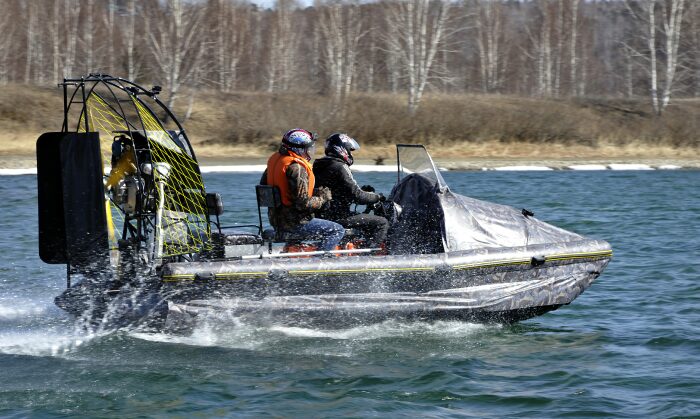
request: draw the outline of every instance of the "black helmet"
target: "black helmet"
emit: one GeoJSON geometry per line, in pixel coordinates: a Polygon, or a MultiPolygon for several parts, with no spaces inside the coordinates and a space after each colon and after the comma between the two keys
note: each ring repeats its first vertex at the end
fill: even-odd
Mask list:
{"type": "Polygon", "coordinates": [[[351,152],[359,149],[360,147],[359,143],[354,139],[346,134],[342,133],[334,133],[325,140],[325,152],[326,156],[335,157],[340,158],[345,161],[348,166],[352,165],[354,161],[351,152]]]}

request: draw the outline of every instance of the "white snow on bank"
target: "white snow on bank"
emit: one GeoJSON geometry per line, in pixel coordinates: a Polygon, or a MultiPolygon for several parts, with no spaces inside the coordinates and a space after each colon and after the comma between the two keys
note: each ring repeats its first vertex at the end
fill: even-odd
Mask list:
{"type": "Polygon", "coordinates": [[[355,172],[396,172],[397,168],[395,164],[393,165],[355,165],[351,166],[351,170],[355,172]]]}
{"type": "Polygon", "coordinates": [[[612,170],[654,170],[652,167],[646,164],[627,164],[613,163],[608,165],[608,167],[612,170]]]}
{"type": "MultiPolygon", "coordinates": [[[[255,165],[231,165],[223,166],[225,165],[211,166],[201,166],[200,169],[202,173],[214,173],[237,172],[255,172],[262,173],[265,169],[267,165],[261,164],[255,165]]],[[[350,168],[355,172],[396,172],[396,166],[392,165],[354,165],[350,168]]]]}
{"type": "Polygon", "coordinates": [[[228,172],[257,172],[262,173],[265,169],[267,165],[259,164],[257,165],[232,165],[222,166],[224,165],[216,166],[200,166],[200,171],[203,173],[228,172]]]}
{"type": "Polygon", "coordinates": [[[673,165],[662,165],[657,168],[660,170],[675,170],[682,169],[682,167],[681,166],[673,165]]]}
{"type": "Polygon", "coordinates": [[[607,166],[600,164],[586,164],[584,165],[576,165],[566,166],[567,169],[574,170],[588,171],[607,170],[607,166]]]}
{"type": "Polygon", "coordinates": [[[19,169],[0,169],[0,175],[36,175],[37,173],[37,169],[35,168],[21,168],[19,169]]]}
{"type": "Polygon", "coordinates": [[[506,171],[550,171],[555,169],[545,166],[504,166],[502,167],[497,167],[490,169],[485,170],[506,171]]]}

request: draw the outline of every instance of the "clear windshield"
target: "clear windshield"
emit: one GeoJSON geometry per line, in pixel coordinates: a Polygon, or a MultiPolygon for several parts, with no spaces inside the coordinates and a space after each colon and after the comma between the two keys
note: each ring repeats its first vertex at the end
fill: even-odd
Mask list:
{"type": "Polygon", "coordinates": [[[447,185],[426,149],[423,145],[397,145],[398,167],[399,182],[405,176],[410,174],[417,173],[422,175],[438,183],[440,188],[446,188],[447,185]]]}

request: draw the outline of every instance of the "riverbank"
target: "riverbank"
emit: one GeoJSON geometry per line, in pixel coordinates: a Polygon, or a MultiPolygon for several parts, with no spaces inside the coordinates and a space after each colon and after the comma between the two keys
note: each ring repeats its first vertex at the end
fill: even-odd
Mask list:
{"type": "MultiPolygon", "coordinates": [[[[331,103],[328,97],[310,93],[263,93],[241,92],[226,94],[201,90],[195,93],[190,119],[183,122],[198,156],[204,165],[233,166],[262,164],[279,143],[281,133],[293,126],[313,128],[322,137],[334,131],[345,131],[356,137],[363,146],[356,154],[357,159],[368,164],[379,162],[390,165],[395,158],[395,143],[424,144],[441,167],[457,170],[476,170],[518,166],[541,166],[559,169],[575,166],[607,166],[617,164],[641,164],[653,167],[671,166],[700,168],[700,99],[676,99],[661,118],[651,115],[646,100],[596,99],[541,99],[492,95],[427,95],[416,115],[407,115],[403,95],[382,93],[357,93],[347,97],[341,109],[331,103]]],[[[0,87],[0,169],[30,169],[34,167],[35,142],[40,133],[59,130],[62,122],[62,97],[57,89],[15,85],[0,87]]],[[[185,115],[187,102],[179,99],[174,110],[177,115],[185,115]]]]}
{"type": "MultiPolygon", "coordinates": [[[[435,162],[442,170],[467,171],[500,170],[520,171],[541,170],[675,170],[683,169],[700,170],[700,159],[656,158],[578,159],[570,158],[548,159],[506,158],[482,158],[460,159],[436,158],[435,162]]],[[[261,157],[250,157],[246,158],[199,156],[202,172],[262,172],[267,161],[261,157]]],[[[21,155],[0,155],[0,175],[11,175],[32,174],[36,173],[36,161],[33,156],[21,155]]],[[[375,161],[364,159],[358,159],[353,167],[354,171],[362,172],[377,171],[383,172],[396,170],[396,159],[385,159],[381,165],[377,165],[375,161]]]]}

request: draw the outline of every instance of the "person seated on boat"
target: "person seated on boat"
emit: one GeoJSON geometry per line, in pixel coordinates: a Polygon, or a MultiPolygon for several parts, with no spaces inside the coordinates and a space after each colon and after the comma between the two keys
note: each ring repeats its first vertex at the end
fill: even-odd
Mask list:
{"type": "Polygon", "coordinates": [[[389,227],[388,219],[380,216],[369,214],[359,214],[351,210],[352,203],[362,205],[373,204],[386,200],[382,194],[373,192],[373,188],[359,187],[349,168],[354,162],[352,151],[358,150],[360,147],[357,141],[344,133],[334,133],[325,140],[325,157],[318,159],[314,162],[313,169],[318,186],[330,188],[333,199],[317,213],[319,217],[337,222],[345,227],[359,230],[365,240],[368,247],[377,248],[385,241],[389,227]]]}
{"type": "Polygon", "coordinates": [[[331,200],[331,191],[327,188],[315,188],[315,177],[310,163],[315,150],[315,136],[308,131],[301,129],[292,129],[283,136],[279,150],[268,159],[267,167],[262,176],[259,184],[279,187],[282,206],[275,209],[270,208],[269,215],[270,223],[277,232],[289,233],[305,240],[321,240],[319,250],[327,251],[335,249],[344,236],[345,230],[340,224],[324,219],[314,218],[314,212],[319,210],[325,203],[331,200]]]}

